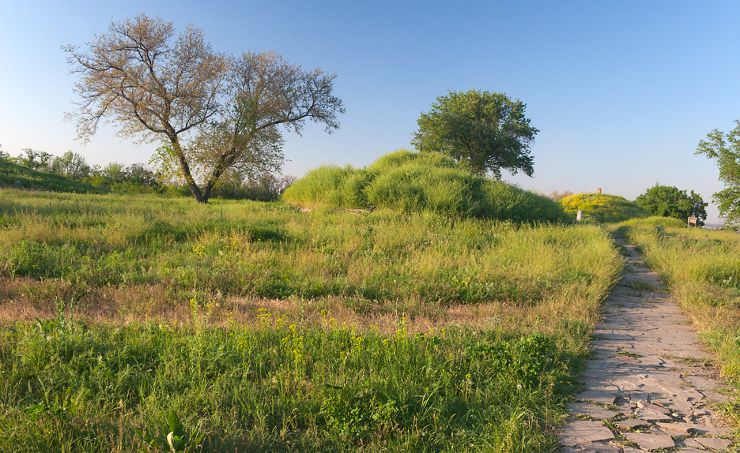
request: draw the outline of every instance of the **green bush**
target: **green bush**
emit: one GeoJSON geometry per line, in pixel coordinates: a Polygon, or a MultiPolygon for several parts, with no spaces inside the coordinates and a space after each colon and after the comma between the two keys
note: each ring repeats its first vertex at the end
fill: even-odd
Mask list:
{"type": "Polygon", "coordinates": [[[287,189],[282,199],[292,203],[310,207],[319,206],[334,208],[388,208],[408,213],[430,211],[454,217],[472,217],[519,221],[563,221],[568,220],[559,204],[545,197],[505,183],[474,175],[465,166],[457,164],[450,158],[438,153],[421,153],[399,150],[382,157],[365,169],[356,169],[348,167],[324,166],[310,172],[287,189]]]}
{"type": "Polygon", "coordinates": [[[559,201],[567,213],[574,218],[579,210],[582,211],[584,221],[594,223],[602,223],[621,222],[632,218],[645,217],[646,213],[640,207],[620,196],[595,193],[581,193],[565,197],[559,201]]]}

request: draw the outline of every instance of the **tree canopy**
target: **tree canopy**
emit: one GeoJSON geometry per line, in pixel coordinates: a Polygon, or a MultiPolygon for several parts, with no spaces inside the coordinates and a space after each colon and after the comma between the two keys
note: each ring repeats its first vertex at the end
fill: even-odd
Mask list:
{"type": "Polygon", "coordinates": [[[725,185],[725,189],[714,194],[713,198],[719,207],[720,214],[725,217],[728,223],[733,224],[740,223],[740,120],[736,120],[736,128],[726,133],[716,129],[710,132],[705,139],[700,141],[695,154],[702,154],[716,161],[719,169],[719,178],[725,185]]]}
{"type": "Polygon", "coordinates": [[[496,179],[500,179],[502,168],[515,173],[522,171],[530,177],[533,173],[533,158],[530,147],[538,130],[531,125],[530,119],[525,116],[526,105],[522,101],[510,99],[503,93],[473,90],[463,92],[451,91],[445,96],[439,96],[429,112],[422,113],[418,120],[418,129],[412,141],[418,150],[439,152],[449,155],[459,162],[467,164],[474,173],[481,175],[490,172],[496,179]]]}
{"type": "Polygon", "coordinates": [[[681,190],[676,187],[656,184],[635,199],[635,203],[651,215],[677,218],[685,221],[689,216],[696,212],[699,221],[702,223],[706,220],[707,214],[705,209],[708,204],[696,193],[692,190],[689,194],[686,190],[681,190]]]}
{"type": "Polygon", "coordinates": [[[142,15],[111,24],[107,32],[99,35],[82,50],[72,46],[66,46],[71,66],[81,75],[75,87],[80,99],[76,117],[80,138],[87,139],[94,135],[101,120],[110,119],[117,125],[121,134],[147,142],[158,141],[162,145],[156,162],[165,167],[174,167],[187,184],[198,202],[207,202],[219,178],[228,171],[255,173],[278,170],[283,163],[282,134],[285,130],[299,133],[307,120],[324,124],[328,133],[339,126],[337,116],[344,111],[341,100],[333,94],[334,76],[317,69],[308,71],[287,62],[275,53],[248,53],[235,57],[214,51],[206,41],[202,31],[192,26],[177,34],[172,23],[142,15]]]}

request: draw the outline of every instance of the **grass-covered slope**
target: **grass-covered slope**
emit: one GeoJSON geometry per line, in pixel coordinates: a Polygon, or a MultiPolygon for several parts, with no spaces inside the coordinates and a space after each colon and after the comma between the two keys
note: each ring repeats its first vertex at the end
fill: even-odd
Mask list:
{"type": "Polygon", "coordinates": [[[592,223],[602,223],[619,222],[638,217],[645,217],[645,213],[638,205],[619,196],[595,193],[580,193],[565,197],[559,201],[570,217],[575,218],[578,211],[582,211],[584,221],[592,223]]]}
{"type": "Polygon", "coordinates": [[[563,221],[567,219],[558,203],[545,197],[508,184],[473,175],[470,171],[441,154],[433,153],[419,153],[401,150],[384,156],[366,168],[326,166],[315,169],[289,187],[283,195],[284,200],[298,205],[349,208],[387,208],[408,213],[429,211],[450,216],[485,218],[520,221],[563,221]]]}
{"type": "Polygon", "coordinates": [[[553,451],[558,447],[554,432],[564,416],[564,405],[579,362],[588,355],[589,332],[598,317],[598,306],[621,270],[621,260],[605,231],[594,226],[522,225],[474,219],[455,219],[429,212],[408,214],[381,209],[370,213],[312,211],[305,213],[281,204],[215,201],[208,205],[159,197],[38,193],[0,189],[0,451],[169,451],[168,436],[175,451],[320,451],[553,451]]]}
{"type": "Polygon", "coordinates": [[[19,189],[28,189],[61,192],[93,193],[100,191],[91,185],[50,173],[39,172],[23,166],[0,159],[0,187],[11,187],[19,189]]]}
{"type": "Polygon", "coordinates": [[[633,220],[617,226],[625,231],[631,241],[643,250],[648,264],[663,275],[679,302],[700,329],[703,337],[717,352],[724,374],[740,388],[740,234],[732,231],[716,231],[698,228],[687,228],[681,220],[670,218],[651,217],[645,219],[633,220]]]}

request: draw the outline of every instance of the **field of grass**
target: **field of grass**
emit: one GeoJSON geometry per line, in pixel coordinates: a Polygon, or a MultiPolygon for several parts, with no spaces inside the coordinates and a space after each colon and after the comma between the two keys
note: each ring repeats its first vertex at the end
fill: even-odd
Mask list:
{"type": "Polygon", "coordinates": [[[736,232],[686,228],[683,221],[674,219],[651,217],[651,218],[629,221],[618,226],[625,230],[631,242],[639,246],[643,250],[648,264],[663,275],[669,284],[678,301],[698,327],[703,338],[717,354],[724,375],[740,388],[740,235],[736,232]]]}
{"type": "Polygon", "coordinates": [[[422,450],[555,451],[557,442],[552,433],[564,417],[564,405],[580,362],[587,356],[589,336],[601,302],[621,271],[622,261],[605,231],[594,226],[527,225],[380,210],[369,213],[322,210],[303,212],[283,204],[219,201],[206,205],[152,196],[79,195],[0,190],[0,451],[117,451],[174,449],[178,451],[209,450],[422,450]]]}

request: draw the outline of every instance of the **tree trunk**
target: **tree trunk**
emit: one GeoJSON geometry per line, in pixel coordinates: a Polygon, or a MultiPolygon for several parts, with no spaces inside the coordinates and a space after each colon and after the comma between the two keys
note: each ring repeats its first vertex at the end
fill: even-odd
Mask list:
{"type": "Polygon", "coordinates": [[[208,202],[208,196],[204,196],[204,195],[192,176],[190,169],[178,140],[176,138],[171,140],[173,149],[178,159],[183,176],[197,202],[204,204],[208,202]]]}

